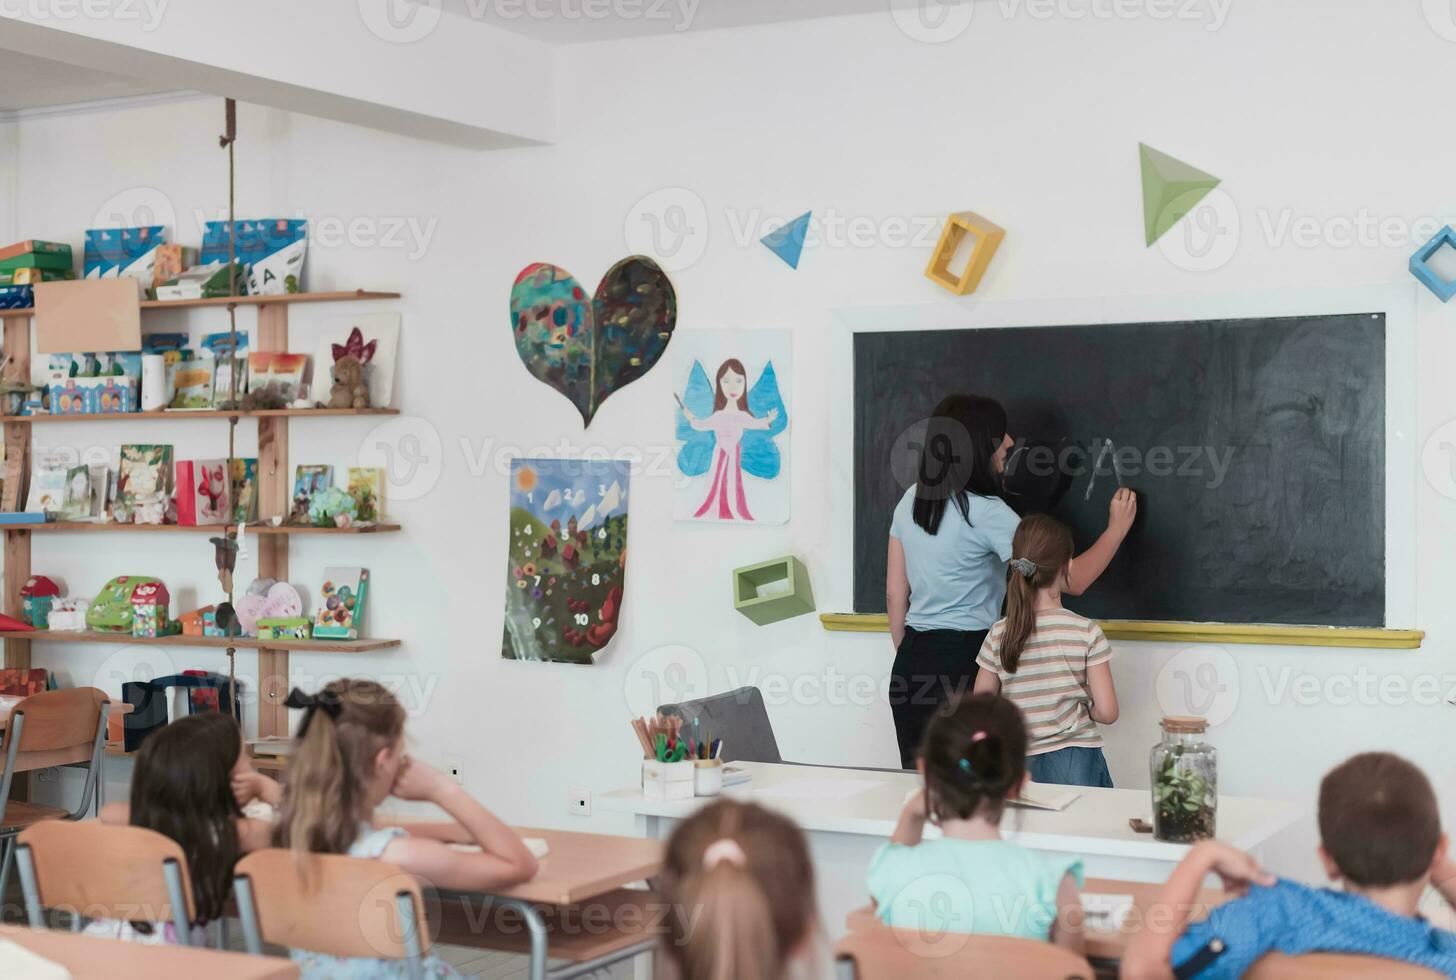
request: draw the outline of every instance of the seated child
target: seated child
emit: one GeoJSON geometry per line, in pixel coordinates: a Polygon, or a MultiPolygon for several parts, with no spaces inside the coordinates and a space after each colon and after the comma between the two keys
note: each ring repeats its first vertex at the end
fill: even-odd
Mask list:
{"type": "MultiPolygon", "coordinates": [[[[269,846],[270,825],[243,816],[231,780],[242,747],[239,725],[229,716],[213,712],[186,716],[149,735],[138,752],[132,776],[130,803],[110,802],[101,811],[102,822],[128,824],[154,830],[178,842],[186,856],[199,921],[193,924],[191,942],[199,945],[204,938],[202,926],[221,917],[231,892],[233,865],[242,854],[269,846]]],[[[152,943],[174,943],[178,941],[171,923],[95,919],[85,926],[88,934],[152,943]]]]}
{"type": "MultiPolygon", "coordinates": [[[[393,694],[375,681],[341,678],[312,696],[295,689],[284,704],[307,710],[298,728],[287,782],[274,831],[275,846],[293,849],[305,869],[310,852],[386,860],[437,889],[492,892],[532,878],[538,869],[537,860],[521,838],[448,776],[405,753],[405,711],[393,694]],[[376,809],[391,795],[402,800],[434,802],[454,823],[401,824],[377,819],[376,809]],[[478,845],[479,851],[462,852],[448,846],[449,840],[478,845]]],[[[295,949],[292,954],[305,978],[368,976],[374,978],[407,975],[404,962],[362,958],[347,959],[295,949]]],[[[423,969],[427,976],[457,976],[453,969],[431,953],[423,969]]]]}
{"type": "Polygon", "coordinates": [[[1196,844],[1161,889],[1160,902],[1179,916],[1172,929],[1142,929],[1129,946],[1122,965],[1123,978],[1166,977],[1231,978],[1242,976],[1265,953],[1299,954],[1317,952],[1360,954],[1400,960],[1456,977],[1456,935],[1434,927],[1418,915],[1418,905],[1428,881],[1434,884],[1448,902],[1456,898],[1456,869],[1448,859],[1446,838],[1441,831],[1437,802],[1428,780],[1418,768],[1394,754],[1375,752],[1356,755],[1329,772],[1321,783],[1317,813],[1321,838],[1319,856],[1331,880],[1344,882],[1344,890],[1316,889],[1265,873],[1250,856],[1218,840],[1196,844]],[[1190,911],[1205,875],[1218,873],[1227,887],[1247,894],[1214,909],[1204,922],[1189,924],[1190,911]]]}
{"type": "Polygon", "coordinates": [[[1026,729],[1020,711],[1008,700],[989,693],[962,698],[951,710],[937,714],[928,727],[918,762],[925,789],[908,799],[891,840],[876,853],[868,870],[868,885],[880,919],[891,926],[934,932],[995,934],[1053,942],[1081,955],[1084,947],[1080,911],[1081,860],[1047,855],[1001,839],[999,823],[1007,799],[1016,796],[1026,779],[1026,729]],[[921,839],[926,819],[938,824],[944,836],[937,840],[921,839]]]}
{"type": "Polygon", "coordinates": [[[1072,534],[1065,524],[1045,515],[1031,515],[1022,521],[1014,534],[1009,567],[1005,617],[994,624],[980,649],[974,693],[1002,693],[1022,711],[1030,732],[1027,767],[1036,782],[1104,787],[1113,787],[1097,725],[1114,723],[1120,712],[1110,668],[1111,648],[1099,625],[1062,607],[1061,594],[1069,585],[1074,546],[1072,534]]]}
{"type": "Polygon", "coordinates": [[[668,842],[659,893],[668,908],[683,912],[667,916],[669,929],[661,948],[677,980],[783,980],[788,977],[825,977],[829,960],[817,922],[813,868],[803,833],[787,818],[756,805],[723,799],[706,806],[677,826],[668,842]]]}

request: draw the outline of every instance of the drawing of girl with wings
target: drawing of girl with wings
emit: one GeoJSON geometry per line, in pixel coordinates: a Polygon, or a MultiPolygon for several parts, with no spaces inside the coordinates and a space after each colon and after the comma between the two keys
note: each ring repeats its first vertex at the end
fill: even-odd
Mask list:
{"type": "Polygon", "coordinates": [[[721,364],[711,385],[701,362],[694,360],[684,396],[678,399],[677,438],[684,443],[678,454],[678,467],[685,476],[696,477],[712,471],[709,493],[693,516],[698,519],[753,521],[744,484],[744,473],[767,480],[778,477],[782,458],[774,439],[787,428],[788,419],[771,360],[767,362],[757,383],[749,391],[747,371],[741,361],[732,357],[721,364]]]}

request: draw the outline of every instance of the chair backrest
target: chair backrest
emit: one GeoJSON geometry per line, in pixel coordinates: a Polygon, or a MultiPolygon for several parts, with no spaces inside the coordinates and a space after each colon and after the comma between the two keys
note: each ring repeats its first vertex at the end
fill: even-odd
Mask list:
{"type": "Polygon", "coordinates": [[[383,861],[337,855],[307,855],[304,868],[291,850],[267,849],[251,853],[238,863],[235,873],[235,894],[249,951],[261,953],[263,942],[335,956],[417,960],[430,948],[430,939],[420,887],[416,880],[396,866],[383,861]]]}
{"type": "Polygon", "coordinates": [[[100,724],[103,708],[110,703],[108,695],[96,688],[87,687],[42,692],[25,697],[11,712],[5,733],[6,767],[20,771],[89,761],[93,758],[98,737],[105,738],[100,724]]]}
{"type": "Polygon", "coordinates": [[[835,948],[835,959],[852,963],[854,976],[860,980],[904,980],[907,976],[922,980],[1017,977],[1032,980],[1092,980],[1094,972],[1087,960],[1048,942],[999,936],[937,933],[933,941],[917,931],[882,927],[848,934],[835,948]]]}
{"type": "Polygon", "coordinates": [[[185,925],[195,920],[196,914],[186,858],[179,844],[164,835],[141,827],[105,825],[97,821],[77,822],[46,819],[20,833],[17,853],[31,926],[44,926],[43,908],[61,909],[90,918],[109,918],[136,921],[182,923],[179,934],[186,935],[185,925]]]}
{"type": "Polygon", "coordinates": [[[704,737],[723,738],[723,761],[778,763],[783,761],[772,728],[762,694],[756,687],[743,687],[697,700],[661,705],[659,713],[678,715],[684,719],[684,735],[693,735],[693,721],[698,720],[697,730],[704,737]]]}
{"type": "Polygon", "coordinates": [[[1404,962],[1372,956],[1326,953],[1315,953],[1293,956],[1272,952],[1261,957],[1245,975],[1248,980],[1325,980],[1330,977],[1357,978],[1365,977],[1386,980],[1414,980],[1442,976],[1439,972],[1404,962]]]}

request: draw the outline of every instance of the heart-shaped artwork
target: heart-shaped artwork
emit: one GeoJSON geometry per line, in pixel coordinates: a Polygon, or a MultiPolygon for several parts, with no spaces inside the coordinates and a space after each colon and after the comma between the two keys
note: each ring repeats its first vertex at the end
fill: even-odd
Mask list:
{"type": "Polygon", "coordinates": [[[511,315],[516,348],[527,369],[539,380],[568,397],[588,426],[597,410],[610,394],[644,375],[659,361],[671,337],[676,321],[676,294],[665,273],[649,257],[633,256],[615,263],[601,280],[590,303],[580,284],[567,271],[548,263],[533,263],[518,274],[511,292],[511,315]]]}

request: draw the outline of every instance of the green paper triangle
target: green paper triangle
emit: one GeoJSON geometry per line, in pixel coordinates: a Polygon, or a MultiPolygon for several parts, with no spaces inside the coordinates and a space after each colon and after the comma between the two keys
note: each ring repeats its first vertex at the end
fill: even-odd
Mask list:
{"type": "Polygon", "coordinates": [[[1150,246],[1200,202],[1204,196],[1221,182],[1218,178],[1144,144],[1139,143],[1146,243],[1150,246]]]}

